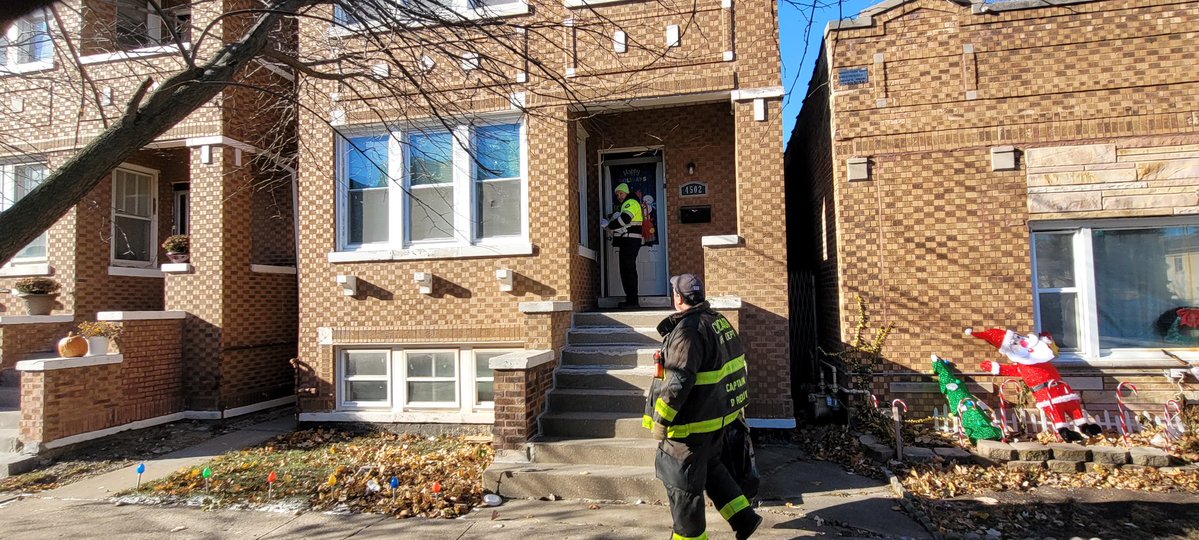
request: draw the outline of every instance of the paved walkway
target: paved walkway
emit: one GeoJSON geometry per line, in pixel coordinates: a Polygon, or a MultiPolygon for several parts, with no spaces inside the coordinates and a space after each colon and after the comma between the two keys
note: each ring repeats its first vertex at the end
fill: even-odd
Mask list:
{"type": "MultiPolygon", "coordinates": [[[[507,500],[501,507],[480,509],[468,516],[454,520],[414,519],[398,520],[388,516],[229,510],[205,511],[197,508],[129,505],[117,505],[107,499],[113,493],[134,487],[137,477],[134,466],[22,499],[0,502],[0,536],[27,539],[113,537],[125,538],[334,539],[406,538],[424,539],[626,539],[667,538],[670,527],[669,509],[664,506],[563,501],[507,500]]],[[[758,509],[766,520],[754,538],[765,540],[816,536],[922,538],[928,536],[918,524],[898,510],[889,488],[882,482],[847,474],[836,465],[804,460],[797,450],[782,445],[759,448],[758,459],[764,481],[760,498],[766,502],[758,509]]],[[[275,435],[293,430],[290,418],[256,425],[212,439],[203,444],[147,461],[143,482],[166,476],[179,468],[197,466],[226,451],[260,443],[275,435]]],[[[710,537],[716,540],[733,536],[716,511],[709,508],[710,537]]]]}

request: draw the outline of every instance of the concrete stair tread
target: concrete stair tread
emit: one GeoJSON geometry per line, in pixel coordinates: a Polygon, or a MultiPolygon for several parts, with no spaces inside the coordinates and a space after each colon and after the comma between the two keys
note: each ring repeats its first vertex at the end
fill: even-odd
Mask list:
{"type": "Polygon", "coordinates": [[[655,329],[640,327],[575,327],[568,331],[568,345],[631,345],[654,346],[660,344],[662,338],[655,329]]]}
{"type": "Polygon", "coordinates": [[[644,344],[632,343],[617,343],[613,344],[571,344],[566,346],[563,350],[564,352],[587,353],[608,353],[613,355],[637,352],[652,352],[658,350],[658,348],[644,344]]]}
{"type": "Polygon", "coordinates": [[[643,397],[647,395],[643,390],[628,389],[612,389],[568,388],[556,388],[552,391],[565,395],[591,395],[615,397],[639,396],[643,397]]]}
{"type": "Polygon", "coordinates": [[[617,412],[551,412],[543,414],[542,418],[549,418],[565,420],[592,421],[612,421],[632,418],[640,421],[643,413],[617,412]]]}
{"type": "Polygon", "coordinates": [[[559,371],[567,371],[571,374],[580,375],[590,374],[601,375],[645,375],[652,376],[656,375],[656,366],[651,365],[647,366],[603,365],[564,365],[559,367],[559,371]]]}
{"type": "Polygon", "coordinates": [[[644,476],[655,478],[654,466],[651,464],[644,466],[611,465],[577,464],[561,463],[496,463],[491,466],[497,470],[507,470],[517,472],[575,476],[587,476],[617,478],[626,478],[644,476]]]}
{"type": "Polygon", "coordinates": [[[505,497],[541,498],[552,495],[568,499],[643,501],[665,500],[665,489],[655,475],[652,463],[645,466],[621,466],[602,464],[539,463],[494,463],[484,472],[484,487],[505,497]]]}
{"type": "Polygon", "coordinates": [[[567,447],[571,447],[575,446],[592,448],[599,447],[622,447],[645,448],[656,448],[658,443],[655,439],[629,438],[584,438],[562,437],[545,437],[534,441],[534,445],[550,445],[567,447]]]}

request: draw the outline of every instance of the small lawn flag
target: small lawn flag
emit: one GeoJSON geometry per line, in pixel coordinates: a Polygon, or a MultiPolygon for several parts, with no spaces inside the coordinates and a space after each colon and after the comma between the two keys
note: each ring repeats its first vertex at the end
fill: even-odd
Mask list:
{"type": "Polygon", "coordinates": [[[140,463],[136,470],[138,476],[137,483],[137,488],[135,489],[140,489],[140,484],[142,479],[142,475],[143,475],[146,469],[144,463],[140,463]]]}
{"type": "Polygon", "coordinates": [[[394,476],[390,480],[391,495],[393,500],[395,499],[397,489],[400,483],[398,477],[394,476]]]}
{"type": "Polygon", "coordinates": [[[210,480],[213,474],[211,468],[205,467],[202,472],[202,475],[205,480],[205,488],[206,494],[209,490],[210,480]]]}
{"type": "Polygon", "coordinates": [[[268,499],[273,498],[273,485],[277,480],[277,473],[272,470],[269,474],[267,478],[268,484],[268,499]]]}

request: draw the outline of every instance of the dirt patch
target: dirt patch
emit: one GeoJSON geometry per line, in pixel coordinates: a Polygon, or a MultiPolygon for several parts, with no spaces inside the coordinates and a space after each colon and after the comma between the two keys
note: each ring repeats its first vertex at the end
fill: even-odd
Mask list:
{"type": "Polygon", "coordinates": [[[294,409],[289,406],[223,420],[185,420],[144,429],[124,432],[83,444],[40,462],[33,471],[0,480],[0,495],[41,492],[132,465],[198,444],[229,432],[274,419],[294,415],[294,409]]]}

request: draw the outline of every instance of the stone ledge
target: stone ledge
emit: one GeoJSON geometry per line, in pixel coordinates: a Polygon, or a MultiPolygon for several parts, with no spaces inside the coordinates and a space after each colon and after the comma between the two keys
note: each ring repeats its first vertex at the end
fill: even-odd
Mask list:
{"type": "Polygon", "coordinates": [[[122,321],[145,320],[163,320],[182,319],[186,318],[187,313],[184,311],[106,311],[97,313],[97,321],[122,321]]]}
{"type": "Polygon", "coordinates": [[[545,313],[567,311],[573,310],[573,303],[569,301],[532,301],[528,302],[522,302],[518,305],[521,313],[545,313]]]}
{"type": "Polygon", "coordinates": [[[46,315],[4,316],[0,316],[0,325],[44,324],[55,323],[68,323],[74,321],[74,314],[59,314],[57,315],[46,315]]]}
{"type": "Polygon", "coordinates": [[[501,355],[489,359],[489,368],[493,370],[526,370],[549,362],[554,360],[555,356],[554,352],[550,350],[523,350],[501,355]]]}
{"type": "Polygon", "coordinates": [[[104,355],[77,357],[59,357],[18,361],[15,367],[18,371],[39,372],[119,363],[123,362],[123,354],[110,354],[104,355]]]}

